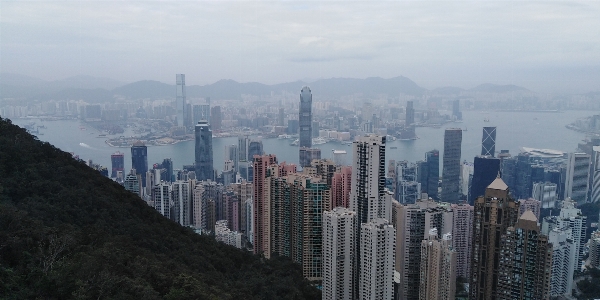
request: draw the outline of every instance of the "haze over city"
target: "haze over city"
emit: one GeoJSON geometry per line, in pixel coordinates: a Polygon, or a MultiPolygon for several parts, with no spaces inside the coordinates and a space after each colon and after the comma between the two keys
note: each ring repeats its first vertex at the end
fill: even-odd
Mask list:
{"type": "Polygon", "coordinates": [[[97,1],[86,2],[62,1],[37,2],[2,1],[1,22],[1,72],[21,74],[49,81],[80,75],[110,78],[125,83],[143,80],[156,80],[170,84],[174,73],[188,73],[188,85],[213,83],[222,79],[270,84],[335,77],[353,78],[406,76],[426,88],[449,86],[469,88],[485,83],[520,85],[537,92],[564,92],[583,93],[599,90],[600,77],[600,3],[591,1],[573,2],[523,2],[503,1],[481,2],[404,1],[360,2],[253,2],[239,1],[169,2],[155,1],[133,2],[97,1]]]}

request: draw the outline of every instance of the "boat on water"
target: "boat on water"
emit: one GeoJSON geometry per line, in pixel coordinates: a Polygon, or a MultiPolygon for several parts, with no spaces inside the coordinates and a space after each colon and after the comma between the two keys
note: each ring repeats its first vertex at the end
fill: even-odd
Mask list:
{"type": "Polygon", "coordinates": [[[284,134],[280,135],[279,134],[278,139],[289,139],[293,136],[285,134],[284,134]]]}
{"type": "Polygon", "coordinates": [[[320,137],[312,139],[312,144],[315,145],[319,145],[327,143],[328,142],[324,139],[325,138],[320,137]]]}
{"type": "Polygon", "coordinates": [[[299,139],[294,140],[290,145],[293,146],[298,146],[299,144],[299,139]]]}
{"type": "Polygon", "coordinates": [[[489,122],[489,118],[485,118],[484,121],[485,122],[489,122]]]}

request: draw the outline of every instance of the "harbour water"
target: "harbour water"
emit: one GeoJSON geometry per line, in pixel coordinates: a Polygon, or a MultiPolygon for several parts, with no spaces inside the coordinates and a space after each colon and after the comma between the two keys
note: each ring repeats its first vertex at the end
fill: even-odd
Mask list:
{"type": "MultiPolygon", "coordinates": [[[[486,112],[464,111],[462,123],[447,123],[442,128],[416,127],[417,140],[402,141],[398,140],[387,142],[386,159],[405,160],[412,162],[424,159],[424,152],[437,148],[443,154],[443,144],[444,128],[463,128],[462,153],[462,160],[473,161],[473,157],[481,153],[482,126],[497,126],[496,151],[505,149],[516,155],[521,147],[546,148],[570,152],[575,150],[578,142],[585,138],[585,134],[568,129],[564,126],[577,119],[592,115],[596,112],[582,111],[568,111],[557,113],[529,112],[486,112]]],[[[115,148],[106,144],[105,140],[110,137],[99,137],[100,132],[78,120],[41,121],[37,119],[14,119],[12,123],[23,126],[31,122],[47,127],[40,130],[39,140],[48,142],[65,151],[74,153],[84,160],[91,160],[110,169],[110,155],[117,151],[125,152],[125,170],[131,169],[131,156],[129,148],[115,148]]],[[[152,168],[152,164],[161,162],[165,158],[172,158],[175,170],[194,162],[194,141],[188,141],[164,146],[149,146],[148,151],[149,168],[152,168]]],[[[298,163],[298,146],[290,146],[291,139],[262,139],[265,153],[276,154],[279,161],[298,163]]],[[[237,137],[213,138],[214,167],[221,172],[224,162],[224,149],[226,145],[237,144],[237,137]]],[[[315,146],[321,149],[323,158],[330,158],[334,149],[348,151],[346,162],[351,163],[351,146],[338,143],[330,142],[315,146]]],[[[132,135],[127,130],[123,135],[132,135]]]]}

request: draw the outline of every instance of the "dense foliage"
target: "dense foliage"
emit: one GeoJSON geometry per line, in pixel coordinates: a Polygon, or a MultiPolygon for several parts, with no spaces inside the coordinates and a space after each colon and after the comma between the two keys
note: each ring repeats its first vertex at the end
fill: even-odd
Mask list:
{"type": "Polygon", "coordinates": [[[56,299],[111,299],[319,299],[320,292],[303,279],[299,267],[286,258],[275,258],[268,261],[232,247],[215,242],[212,238],[199,235],[163,217],[135,195],[126,191],[119,185],[49,144],[41,142],[8,120],[0,118],[0,299],[24,299],[33,298],[56,299]]]}

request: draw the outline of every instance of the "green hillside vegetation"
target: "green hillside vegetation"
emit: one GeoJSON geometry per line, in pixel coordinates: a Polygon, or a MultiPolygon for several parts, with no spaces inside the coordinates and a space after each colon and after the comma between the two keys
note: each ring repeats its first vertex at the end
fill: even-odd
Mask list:
{"type": "Polygon", "coordinates": [[[320,292],[303,279],[299,267],[286,258],[265,259],[217,242],[213,238],[199,235],[163,217],[138,197],[50,144],[41,142],[8,120],[0,118],[0,299],[276,299],[320,299],[320,292]]]}

